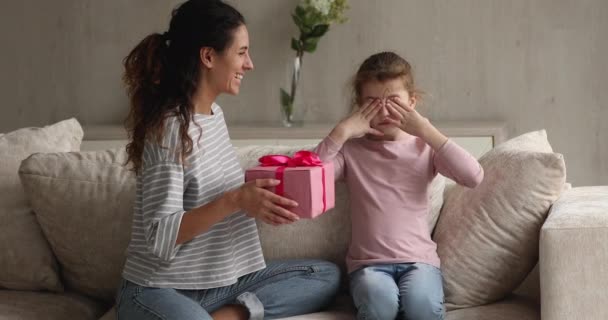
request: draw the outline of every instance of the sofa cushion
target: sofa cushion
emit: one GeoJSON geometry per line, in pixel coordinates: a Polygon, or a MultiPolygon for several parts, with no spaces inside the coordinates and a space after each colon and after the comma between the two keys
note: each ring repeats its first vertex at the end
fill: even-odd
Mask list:
{"type": "Polygon", "coordinates": [[[485,172],[485,179],[475,190],[457,186],[448,193],[433,237],[438,246],[438,253],[441,258],[446,298],[446,305],[448,309],[476,306],[499,300],[515,289],[531,271],[538,259],[539,232],[550,207],[562,191],[566,175],[564,160],[561,154],[553,153],[544,130],[522,135],[504,143],[484,155],[480,160],[485,172]]]}
{"type": "Polygon", "coordinates": [[[536,303],[530,300],[518,296],[512,295],[503,300],[491,304],[475,307],[456,310],[448,312],[446,316],[446,320],[469,320],[473,319],[478,320],[511,320],[515,319],[520,320],[541,320],[540,310],[540,306],[536,303]]]}
{"type": "Polygon", "coordinates": [[[19,172],[25,189],[30,198],[32,206],[55,254],[61,266],[61,272],[65,285],[84,294],[107,300],[113,299],[120,277],[125,258],[125,252],[129,239],[135,188],[134,174],[125,167],[126,152],[122,149],[93,152],[35,154],[23,162],[19,172]]]}
{"type": "MultiPolygon", "coordinates": [[[[540,306],[534,302],[518,296],[513,295],[504,300],[491,304],[478,307],[469,308],[452,311],[446,314],[446,320],[511,320],[515,319],[520,320],[540,320],[540,306]]],[[[356,319],[356,312],[350,296],[346,296],[340,295],[328,309],[320,312],[284,318],[280,320],[352,320],[356,319]]],[[[116,320],[116,308],[111,308],[100,320],[116,320]]]]}
{"type": "Polygon", "coordinates": [[[57,272],[57,263],[47,242],[42,233],[34,214],[29,207],[18,176],[18,169],[21,161],[33,153],[44,152],[78,151],[84,133],[80,125],[74,118],[41,128],[25,128],[4,134],[0,134],[0,281],[0,287],[11,289],[63,291],[57,272]]]}
{"type": "MultiPolygon", "coordinates": [[[[511,296],[506,299],[492,304],[447,312],[445,319],[450,320],[511,320],[515,319],[520,320],[540,320],[540,306],[533,302],[517,296],[511,296]]],[[[281,320],[352,320],[356,319],[356,312],[350,300],[341,299],[337,299],[337,305],[335,304],[326,311],[315,313],[284,318],[281,320]]]]}
{"type": "Polygon", "coordinates": [[[50,320],[63,320],[68,319],[91,320],[96,320],[103,314],[104,308],[102,304],[91,299],[75,293],[63,293],[35,292],[4,290],[0,290],[0,319],[23,320],[37,320],[41,319],[50,320]]]}

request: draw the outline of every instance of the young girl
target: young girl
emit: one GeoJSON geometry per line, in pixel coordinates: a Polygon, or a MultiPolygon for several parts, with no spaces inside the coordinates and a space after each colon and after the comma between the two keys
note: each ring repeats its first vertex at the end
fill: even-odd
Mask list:
{"type": "Polygon", "coordinates": [[[220,94],[238,95],[245,74],[254,67],[249,54],[249,37],[243,16],[234,8],[220,0],[189,0],[174,10],[168,32],[149,35],[138,44],[125,60],[125,78],[131,100],[131,108],[127,126],[131,139],[127,147],[128,158],[137,173],[137,187],[131,239],[123,272],[123,279],[117,295],[117,319],[177,319],[184,320],[237,319],[273,319],[317,311],[330,302],[339,285],[339,272],[336,266],[328,262],[313,260],[264,261],[255,220],[275,225],[290,223],[298,219],[289,209],[298,204],[290,200],[276,195],[263,188],[277,185],[279,181],[262,179],[245,184],[242,170],[229,139],[222,108],[214,102],[220,94]]]}
{"type": "Polygon", "coordinates": [[[337,179],[344,179],[349,189],[352,226],[352,236],[346,262],[349,274],[351,293],[358,312],[358,319],[404,319],[427,320],[444,318],[442,278],[439,259],[427,222],[429,212],[428,187],[434,177],[440,173],[472,189],[483,180],[483,171],[476,159],[441,133],[425,118],[415,110],[419,94],[415,86],[409,63],[395,53],[383,52],[370,56],[360,67],[354,79],[354,103],[359,106],[354,113],[340,122],[318,146],[316,150],[324,161],[334,161],[337,179]]]}

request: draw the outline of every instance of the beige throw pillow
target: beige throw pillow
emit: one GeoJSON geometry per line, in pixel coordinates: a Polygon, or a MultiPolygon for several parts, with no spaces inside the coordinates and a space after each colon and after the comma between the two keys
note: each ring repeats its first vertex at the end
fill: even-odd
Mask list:
{"type": "Polygon", "coordinates": [[[443,175],[439,174],[433,179],[429,188],[429,200],[430,212],[428,221],[429,231],[432,233],[436,225],[439,218],[440,212],[444,202],[444,191],[446,187],[447,179],[443,175]]]}
{"type": "Polygon", "coordinates": [[[19,171],[22,182],[41,226],[61,266],[61,272],[65,285],[81,293],[108,301],[112,300],[121,277],[121,273],[125,258],[125,251],[130,238],[133,206],[135,193],[135,175],[123,165],[126,159],[126,152],[122,149],[91,152],[69,153],[36,154],[24,161],[19,171]]]}
{"type": "Polygon", "coordinates": [[[34,214],[29,207],[18,176],[18,169],[21,161],[33,153],[44,152],[57,152],[78,151],[83,137],[83,131],[76,119],[71,119],[41,128],[24,128],[0,136],[0,288],[27,290],[41,290],[62,291],[63,287],[58,277],[56,261],[48,244],[42,233],[34,214]]]}
{"type": "Polygon", "coordinates": [[[564,186],[566,175],[565,163],[562,155],[553,153],[545,132],[542,130],[525,134],[503,143],[483,156],[480,160],[485,172],[485,178],[479,186],[473,189],[457,186],[447,194],[433,237],[438,246],[438,252],[441,259],[447,308],[451,309],[482,305],[501,299],[516,288],[532,270],[538,259],[539,233],[550,207],[560,194],[564,186]]]}

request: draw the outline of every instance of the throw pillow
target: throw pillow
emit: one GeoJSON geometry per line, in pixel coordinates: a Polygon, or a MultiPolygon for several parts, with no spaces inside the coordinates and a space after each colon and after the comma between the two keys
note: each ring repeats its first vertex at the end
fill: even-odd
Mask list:
{"type": "Polygon", "coordinates": [[[484,181],[474,189],[457,186],[446,197],[433,237],[438,246],[438,253],[441,259],[447,308],[452,309],[482,305],[499,300],[514,290],[532,270],[538,259],[539,233],[551,205],[559,196],[564,186],[566,175],[565,163],[562,154],[553,153],[545,132],[541,130],[522,135],[500,145],[479,159],[485,173],[484,181]]]}
{"type": "Polygon", "coordinates": [[[40,290],[63,291],[63,287],[58,276],[57,263],[36,219],[34,214],[29,207],[18,176],[18,169],[21,161],[33,153],[48,152],[78,151],[83,137],[83,132],[79,123],[74,118],[41,128],[25,128],[4,134],[0,134],[0,282],[2,288],[25,290],[40,290]]]}
{"type": "Polygon", "coordinates": [[[124,166],[126,155],[125,149],[89,152],[38,154],[32,156],[23,162],[19,172],[23,184],[39,222],[59,262],[64,283],[67,287],[89,296],[111,301],[114,297],[125,259],[125,250],[130,239],[133,207],[135,192],[135,175],[124,166]]]}

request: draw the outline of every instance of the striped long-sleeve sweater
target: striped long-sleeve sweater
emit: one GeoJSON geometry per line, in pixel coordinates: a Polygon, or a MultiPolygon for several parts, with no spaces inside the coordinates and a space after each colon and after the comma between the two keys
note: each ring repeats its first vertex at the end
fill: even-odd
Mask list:
{"type": "Polygon", "coordinates": [[[243,173],[231,144],[221,108],[216,104],[212,105],[212,115],[195,114],[194,122],[190,124],[189,133],[193,140],[193,151],[184,163],[179,159],[179,124],[176,117],[166,119],[164,140],[162,146],[147,142],[144,146],[142,171],[138,176],[131,239],[127,252],[127,258],[123,273],[124,278],[140,285],[152,287],[168,287],[178,289],[205,289],[225,286],[235,283],[238,277],[264,268],[265,264],[260,245],[255,221],[241,212],[234,213],[190,241],[180,245],[175,244],[182,217],[186,211],[205,204],[217,198],[225,192],[239,187],[244,181],[243,173]],[[202,128],[202,133],[197,124],[202,128]]]}

